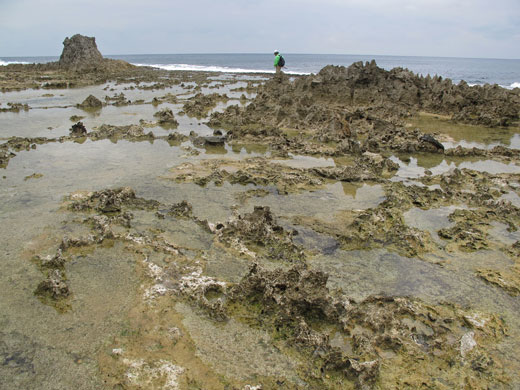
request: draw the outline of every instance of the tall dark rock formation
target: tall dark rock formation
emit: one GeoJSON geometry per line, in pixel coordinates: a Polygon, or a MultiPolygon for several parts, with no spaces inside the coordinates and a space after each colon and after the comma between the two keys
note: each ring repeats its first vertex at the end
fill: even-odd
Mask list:
{"type": "Polygon", "coordinates": [[[92,67],[103,63],[103,57],[97,48],[96,42],[94,37],[88,37],[78,34],[77,34],[69,38],[65,38],[63,51],[58,62],[60,67],[73,68],[81,68],[92,67]]]}

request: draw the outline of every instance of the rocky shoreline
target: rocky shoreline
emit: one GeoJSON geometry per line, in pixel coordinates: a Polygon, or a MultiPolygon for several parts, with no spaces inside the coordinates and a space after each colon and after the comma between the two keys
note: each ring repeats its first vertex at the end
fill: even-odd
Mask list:
{"type": "MultiPolygon", "coordinates": [[[[0,147],[0,167],[6,172],[26,153],[37,153],[46,146],[105,145],[108,152],[119,142],[165,144],[182,157],[173,157],[150,171],[156,181],[180,192],[183,187],[201,195],[210,190],[232,199],[232,206],[222,206],[228,219],[208,219],[198,200],[187,197],[168,202],[170,194],[143,197],[133,188],[114,185],[99,189],[87,182],[75,191],[56,189],[66,195],[55,211],[65,217],[61,226],[52,229],[52,239],[31,237],[32,247],[23,251],[41,279],[30,287],[38,301],[56,311],[58,322],[77,310],[82,288],[70,278],[76,266],[98,250],[112,251],[114,256],[132,259],[139,282],[138,294],[127,314],[128,330],[106,340],[93,358],[106,389],[401,389],[434,388],[508,389],[520,385],[519,363],[503,352],[506,345],[520,346],[520,333],[514,313],[520,291],[519,235],[520,201],[520,182],[519,149],[498,145],[491,147],[448,147],[451,135],[415,126],[420,115],[440,116],[454,126],[473,125],[475,132],[493,128],[513,134],[520,133],[520,91],[490,86],[470,86],[437,77],[422,77],[404,69],[383,70],[373,62],[346,67],[328,66],[315,75],[290,77],[281,73],[264,81],[235,79],[202,72],[169,72],[102,58],[92,38],[76,36],[64,40],[65,49],[58,63],[0,67],[0,89],[5,96],[28,89],[57,91],[102,86],[114,94],[103,97],[90,95],[59,108],[84,114],[70,115],[68,134],[54,137],[4,137],[0,147]],[[364,299],[354,299],[348,285],[334,290],[319,263],[323,257],[380,250],[455,273],[501,303],[494,307],[443,300],[431,301],[415,296],[385,294],[377,279],[369,281],[373,287],[364,299]],[[333,208],[324,200],[331,185],[377,186],[382,195],[374,206],[333,208]],[[513,171],[495,173],[470,167],[426,168],[410,180],[400,174],[404,164],[418,158],[464,162],[474,160],[510,166],[513,171]],[[89,122],[108,111],[134,107],[144,114],[127,125],[89,122]],[[409,213],[448,210],[445,225],[428,228],[410,223],[409,213]],[[493,267],[493,263],[451,265],[481,252],[499,256],[507,266],[493,267]],[[321,210],[311,210],[309,203],[294,212],[284,206],[302,196],[320,196],[321,210]],[[316,238],[322,245],[309,245],[309,237],[316,238]],[[145,98],[133,98],[135,91],[146,93],[145,98]],[[249,147],[256,155],[243,154],[249,147]],[[334,164],[316,164],[324,159],[334,164]]],[[[0,108],[0,116],[25,112],[29,119],[36,109],[26,103],[13,101],[0,108]]],[[[7,362],[18,352],[0,344],[0,361],[7,362]]],[[[47,176],[35,173],[24,180],[44,180],[47,176]]]]}

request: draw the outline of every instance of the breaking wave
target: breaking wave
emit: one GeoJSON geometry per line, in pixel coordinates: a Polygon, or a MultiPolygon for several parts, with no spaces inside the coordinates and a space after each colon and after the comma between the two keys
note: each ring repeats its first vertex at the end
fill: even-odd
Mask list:
{"type": "Polygon", "coordinates": [[[0,59],[0,66],[6,66],[12,64],[29,64],[29,62],[19,61],[4,61],[0,59]]]}
{"type": "MultiPolygon", "coordinates": [[[[500,86],[498,87],[500,87],[511,90],[515,88],[520,88],[520,82],[515,82],[510,85],[497,84],[500,86]]],[[[490,83],[480,82],[475,82],[471,83],[468,83],[468,86],[472,87],[475,86],[483,86],[490,83]]]]}
{"type": "MultiPolygon", "coordinates": [[[[171,71],[198,71],[211,72],[234,73],[257,73],[261,74],[270,73],[274,73],[274,70],[251,69],[239,68],[216,66],[193,65],[191,64],[151,64],[133,63],[133,65],[138,66],[145,66],[157,68],[166,70],[171,71]]],[[[310,73],[299,72],[287,70],[284,70],[284,73],[289,74],[308,74],[310,73]]]]}

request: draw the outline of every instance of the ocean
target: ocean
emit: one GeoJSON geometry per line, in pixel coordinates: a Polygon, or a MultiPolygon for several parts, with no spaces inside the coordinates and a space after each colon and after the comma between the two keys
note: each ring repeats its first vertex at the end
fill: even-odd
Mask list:
{"type": "MultiPolygon", "coordinates": [[[[463,80],[472,85],[496,84],[509,89],[520,88],[520,59],[491,59],[469,58],[435,57],[403,56],[315,54],[282,54],[286,60],[285,72],[291,74],[306,74],[317,73],[320,69],[329,64],[347,66],[358,61],[370,61],[374,59],[379,66],[388,70],[397,67],[407,68],[415,73],[425,75],[438,75],[450,79],[456,83],[463,80]]],[[[151,66],[169,70],[210,71],[234,73],[260,73],[273,72],[273,54],[151,54],[129,55],[108,55],[104,57],[124,60],[136,65],[151,66]]],[[[56,61],[58,57],[0,57],[0,66],[12,63],[40,63],[56,61]]]]}

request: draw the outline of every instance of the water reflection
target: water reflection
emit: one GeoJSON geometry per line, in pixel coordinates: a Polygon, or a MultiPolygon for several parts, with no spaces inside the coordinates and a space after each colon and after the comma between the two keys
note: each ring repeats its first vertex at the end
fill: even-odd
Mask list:
{"type": "Polygon", "coordinates": [[[412,157],[409,158],[409,162],[405,162],[398,157],[392,156],[391,160],[399,164],[399,169],[396,175],[396,179],[409,179],[418,178],[424,176],[427,169],[434,175],[440,175],[452,169],[457,168],[461,169],[465,168],[481,172],[485,172],[493,174],[508,173],[520,173],[520,166],[512,162],[508,164],[492,160],[477,160],[471,161],[459,159],[447,159],[443,158],[436,166],[431,163],[438,160],[438,158],[412,157]]]}
{"type": "Polygon", "coordinates": [[[205,153],[208,155],[224,155],[228,153],[228,151],[224,145],[205,145],[204,148],[205,153]]]}
{"type": "Polygon", "coordinates": [[[405,224],[411,227],[419,229],[419,230],[428,231],[434,240],[439,244],[443,244],[443,239],[442,241],[436,232],[441,229],[448,228],[454,225],[448,218],[455,210],[463,208],[462,207],[450,206],[425,210],[417,208],[413,208],[407,211],[403,215],[405,224]]]}
{"type": "Polygon", "coordinates": [[[375,185],[363,184],[358,187],[349,185],[345,183],[338,182],[327,186],[325,189],[295,194],[280,196],[275,193],[259,198],[254,198],[250,200],[247,209],[251,211],[254,206],[269,206],[275,215],[282,215],[287,217],[296,216],[309,216],[329,220],[331,216],[342,210],[352,210],[354,209],[361,210],[375,207],[385,200],[385,194],[381,185],[375,185]]]}
{"type": "Polygon", "coordinates": [[[335,161],[331,158],[322,158],[307,156],[289,154],[290,158],[286,159],[278,160],[272,160],[273,164],[274,163],[285,165],[294,168],[306,169],[310,168],[321,167],[331,167],[335,166],[335,161]]]}
{"type": "Polygon", "coordinates": [[[488,128],[486,127],[452,122],[449,117],[439,115],[424,113],[420,113],[418,117],[412,118],[409,122],[409,127],[419,127],[423,132],[432,133],[442,133],[445,139],[441,141],[446,148],[454,148],[458,146],[473,148],[474,147],[485,149],[490,149],[495,146],[500,145],[512,148],[519,148],[520,141],[519,136],[520,130],[518,127],[502,128],[488,128]]]}
{"type": "Polygon", "coordinates": [[[416,259],[403,257],[382,249],[365,251],[345,251],[339,250],[331,255],[319,255],[312,259],[312,267],[329,273],[329,280],[328,284],[330,288],[341,288],[347,295],[359,300],[363,299],[370,295],[379,293],[396,296],[411,296],[418,297],[430,303],[437,303],[447,300],[492,312],[496,312],[498,307],[516,318],[520,307],[520,302],[505,293],[487,284],[472,273],[467,272],[466,267],[472,268],[476,266],[485,267],[504,268],[510,265],[510,259],[500,252],[482,251],[466,255],[455,257],[446,256],[449,261],[445,267],[416,259]]]}
{"type": "Polygon", "coordinates": [[[264,154],[268,151],[268,147],[267,145],[255,144],[244,144],[236,143],[232,145],[231,144],[231,149],[234,153],[247,154],[264,154]]]}

